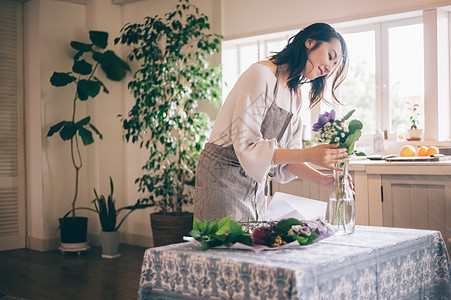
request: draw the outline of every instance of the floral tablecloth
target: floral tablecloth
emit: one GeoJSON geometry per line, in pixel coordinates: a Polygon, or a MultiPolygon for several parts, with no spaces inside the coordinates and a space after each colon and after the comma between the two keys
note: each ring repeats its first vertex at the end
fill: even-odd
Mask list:
{"type": "Polygon", "coordinates": [[[334,236],[311,245],[277,251],[265,251],[258,253],[242,250],[214,249],[203,252],[200,247],[190,242],[149,249],[145,252],[141,275],[138,299],[280,299],[451,299],[451,268],[450,259],[440,232],[436,231],[379,227],[357,226],[355,234],[347,236],[334,236]]]}

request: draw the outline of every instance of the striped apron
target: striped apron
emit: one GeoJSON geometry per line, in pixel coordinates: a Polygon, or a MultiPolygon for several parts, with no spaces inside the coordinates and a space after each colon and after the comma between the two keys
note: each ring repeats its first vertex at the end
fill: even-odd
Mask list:
{"type": "MultiPolygon", "coordinates": [[[[207,143],[201,153],[197,167],[196,176],[194,202],[194,216],[198,219],[202,221],[206,219],[214,219],[218,220],[229,215],[236,221],[242,221],[261,220],[266,210],[266,195],[265,191],[267,187],[267,183],[260,183],[247,176],[244,170],[240,164],[232,145],[225,147],[211,143],[207,143]]],[[[261,125],[260,131],[264,139],[276,139],[279,143],[293,116],[291,111],[292,95],[290,101],[290,113],[276,105],[276,98],[278,87],[278,80],[274,88],[273,101],[270,107],[267,111],[261,125]]]]}

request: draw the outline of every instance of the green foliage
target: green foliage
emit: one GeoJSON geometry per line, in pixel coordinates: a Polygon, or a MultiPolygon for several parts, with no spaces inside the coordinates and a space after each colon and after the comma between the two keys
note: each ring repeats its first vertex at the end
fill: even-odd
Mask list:
{"type": "Polygon", "coordinates": [[[238,222],[233,220],[231,216],[228,216],[218,221],[208,220],[202,222],[195,218],[193,224],[193,228],[190,234],[191,236],[202,244],[202,250],[206,250],[210,248],[222,245],[230,246],[232,244],[238,242],[248,245],[252,245],[251,237],[249,233],[245,233],[242,229],[242,225],[238,222]]]}
{"type": "Polygon", "coordinates": [[[74,197],[72,203],[72,207],[71,211],[75,214],[75,208],[78,192],[78,183],[79,171],[82,166],[81,154],[78,142],[80,138],[84,146],[91,145],[94,141],[93,134],[96,134],[101,140],[103,137],[99,131],[91,122],[90,115],[78,121],[75,120],[77,115],[77,105],[79,101],[85,101],[95,98],[101,90],[106,93],[110,93],[101,80],[95,76],[96,70],[99,65],[109,79],[116,81],[122,80],[130,69],[127,63],[120,59],[114,52],[109,50],[102,52],[101,49],[106,49],[108,42],[108,33],[99,31],[90,31],[89,35],[91,43],[84,43],[73,40],[70,44],[73,49],[77,51],[73,58],[72,72],[54,72],[50,79],[50,83],[56,87],[64,87],[71,84],[75,84],[75,97],[71,99],[73,103],[72,120],[63,120],[51,126],[47,134],[48,138],[58,132],[62,140],[71,142],[71,154],[72,162],[76,172],[74,197]]]}
{"type": "Polygon", "coordinates": [[[94,212],[98,214],[101,225],[103,231],[107,232],[118,231],[122,224],[129,215],[134,211],[138,209],[142,209],[153,206],[152,204],[144,204],[139,201],[137,201],[134,205],[126,206],[116,209],[116,202],[113,196],[114,188],[113,181],[110,176],[110,193],[106,198],[103,194],[99,196],[96,190],[94,188],[95,199],[91,201],[94,205],[94,209],[86,207],[78,207],[74,208],[67,213],[63,218],[65,218],[72,212],[79,210],[86,210],[94,212]],[[117,224],[117,219],[121,212],[125,213],[120,220],[117,224]]]}
{"type": "MultiPolygon", "coordinates": [[[[202,244],[202,250],[207,250],[211,248],[224,245],[228,247],[235,243],[240,243],[251,246],[255,243],[260,245],[262,240],[267,240],[261,236],[268,234],[268,243],[263,243],[267,246],[272,247],[278,237],[282,242],[289,243],[297,240],[300,245],[307,245],[313,243],[320,235],[314,230],[309,230],[309,235],[301,233],[288,234],[293,225],[298,225],[305,229],[310,227],[303,221],[293,218],[284,219],[277,222],[261,222],[255,221],[242,223],[233,220],[231,216],[227,216],[218,221],[205,219],[203,223],[194,217],[193,228],[190,234],[193,238],[202,244]],[[243,225],[249,226],[252,222],[257,225],[253,228],[253,235],[243,230],[243,225]],[[255,237],[256,232],[261,229],[265,229],[265,233],[260,231],[255,237]],[[262,226],[262,223],[267,224],[262,226]]],[[[278,243],[278,246],[283,245],[278,243]]],[[[316,223],[319,224],[317,219],[316,223]]]]}
{"type": "Polygon", "coordinates": [[[420,115],[419,110],[419,104],[412,104],[408,102],[406,102],[408,109],[411,113],[409,117],[410,122],[411,126],[410,128],[413,129],[417,129],[418,127],[419,121],[418,119],[420,115]]]}
{"type": "Polygon", "coordinates": [[[131,206],[126,206],[116,209],[115,202],[113,195],[114,188],[112,179],[110,176],[110,193],[106,199],[104,195],[98,195],[96,190],[94,188],[95,199],[91,202],[94,203],[95,209],[99,216],[99,218],[103,231],[111,232],[112,231],[118,231],[122,224],[129,215],[135,210],[140,209],[146,208],[152,206],[151,204],[143,204],[138,201],[137,203],[131,206]],[[123,211],[128,211],[120,220],[118,224],[116,225],[118,215],[123,211]]]}
{"type": "Polygon", "coordinates": [[[122,43],[132,47],[128,59],[139,61],[141,67],[134,73],[134,78],[128,85],[136,100],[134,105],[126,116],[122,116],[124,137],[127,142],[137,143],[139,147],[147,149],[149,156],[142,168],[143,175],[134,181],[139,185],[139,191],[146,194],[145,201],[157,204],[163,214],[169,213],[182,214],[182,206],[192,202],[192,187],[194,183],[196,162],[210,130],[211,123],[207,115],[196,110],[199,101],[208,101],[216,105],[220,104],[220,83],[221,77],[220,68],[211,66],[207,58],[219,52],[221,36],[209,33],[210,26],[206,15],[199,13],[198,8],[192,5],[186,0],[181,0],[174,11],[167,13],[162,17],[146,17],[143,23],[127,24],[121,29],[121,36],[115,39],[115,43],[122,43]]]}

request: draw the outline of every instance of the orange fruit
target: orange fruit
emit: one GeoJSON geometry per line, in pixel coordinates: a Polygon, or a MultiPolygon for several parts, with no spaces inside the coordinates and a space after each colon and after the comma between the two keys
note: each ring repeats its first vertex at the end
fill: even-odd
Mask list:
{"type": "Polygon", "coordinates": [[[434,146],[430,146],[429,148],[428,146],[427,153],[426,152],[427,156],[436,155],[434,154],[439,154],[439,150],[438,147],[434,146]]]}
{"type": "Polygon", "coordinates": [[[428,156],[427,152],[428,148],[429,147],[423,146],[422,146],[418,148],[417,153],[418,156],[428,156]]]}
{"type": "Polygon", "coordinates": [[[403,157],[411,157],[416,155],[416,151],[414,147],[410,145],[406,145],[402,147],[400,151],[400,156],[403,157]]]}

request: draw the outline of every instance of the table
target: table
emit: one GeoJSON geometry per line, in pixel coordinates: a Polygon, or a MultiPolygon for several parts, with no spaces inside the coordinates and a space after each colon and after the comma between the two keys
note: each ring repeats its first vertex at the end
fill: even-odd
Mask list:
{"type": "Polygon", "coordinates": [[[141,275],[138,299],[325,299],[451,299],[451,268],[450,259],[443,239],[439,231],[363,226],[356,226],[356,233],[346,236],[333,236],[313,244],[297,248],[256,253],[252,251],[225,249],[213,249],[206,251],[201,251],[200,247],[190,242],[149,249],[145,251],[141,275]]]}

